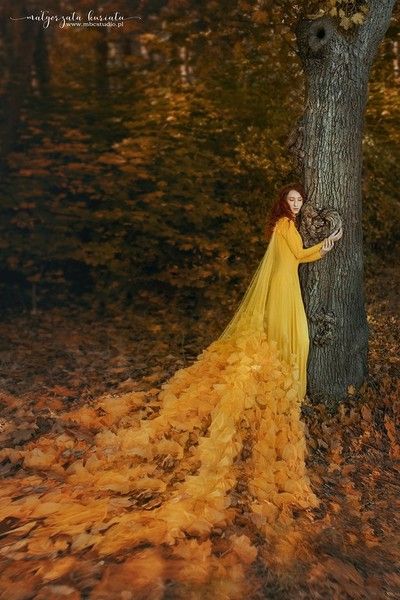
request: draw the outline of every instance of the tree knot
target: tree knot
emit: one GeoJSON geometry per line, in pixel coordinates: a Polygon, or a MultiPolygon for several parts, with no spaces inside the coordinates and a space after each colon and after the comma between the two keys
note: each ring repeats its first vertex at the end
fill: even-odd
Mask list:
{"type": "Polygon", "coordinates": [[[337,322],[336,316],[333,311],[321,308],[314,312],[311,318],[314,328],[312,339],[313,344],[320,347],[332,344],[334,340],[335,327],[337,322]]]}
{"type": "Polygon", "coordinates": [[[308,19],[301,19],[298,23],[295,30],[297,40],[297,44],[300,56],[304,59],[311,58],[323,58],[330,41],[335,31],[335,28],[331,18],[326,16],[314,20],[308,19]]]}
{"type": "Polygon", "coordinates": [[[322,207],[306,202],[301,212],[301,222],[299,228],[305,247],[309,247],[321,241],[326,237],[342,226],[342,220],[340,215],[335,209],[328,207],[322,207]]]}

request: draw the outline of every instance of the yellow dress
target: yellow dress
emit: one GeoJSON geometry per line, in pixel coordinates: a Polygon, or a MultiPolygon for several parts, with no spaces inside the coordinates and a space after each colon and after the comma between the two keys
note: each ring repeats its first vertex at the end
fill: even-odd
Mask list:
{"type": "Polygon", "coordinates": [[[293,522],[294,509],[316,507],[319,503],[305,468],[306,446],[304,425],[300,417],[300,406],[305,386],[305,368],[308,346],[308,335],[297,272],[298,263],[319,259],[322,242],[304,251],[295,225],[285,217],[278,222],[264,255],[236,312],[220,337],[203,350],[192,364],[178,370],[158,389],[106,395],[91,406],[65,412],[59,418],[95,430],[90,443],[80,442],[79,455],[72,463],[58,468],[51,492],[41,498],[47,483],[49,464],[42,462],[49,457],[52,467],[68,460],[64,445],[72,443],[66,434],[55,439],[43,437],[21,450],[7,448],[0,451],[0,459],[24,460],[24,467],[37,470],[33,486],[30,477],[22,475],[17,482],[20,489],[29,484],[30,494],[16,502],[1,502],[0,519],[15,516],[23,523],[32,521],[35,525],[28,535],[26,549],[18,548],[19,556],[42,548],[43,539],[58,539],[56,535],[79,536],[77,550],[89,546],[101,557],[146,544],[174,546],[178,556],[204,543],[216,528],[228,528],[244,516],[268,538],[293,522]],[[92,534],[86,534],[87,518],[93,521],[92,534]]]}
{"type": "Polygon", "coordinates": [[[277,222],[274,233],[276,237],[276,250],[268,295],[266,299],[264,326],[268,341],[275,340],[283,359],[289,362],[292,360],[297,361],[299,372],[299,394],[302,399],[306,392],[306,372],[309,347],[309,336],[307,320],[304,308],[298,274],[298,264],[320,260],[323,241],[306,249],[303,248],[302,239],[293,221],[284,216],[277,222]]]}
{"type": "Polygon", "coordinates": [[[298,274],[298,264],[306,262],[310,262],[320,259],[323,242],[319,242],[307,249],[303,248],[302,239],[293,221],[283,216],[276,224],[266,252],[258,267],[246,292],[233,317],[218,339],[225,340],[236,336],[241,332],[264,332],[269,343],[276,345],[280,358],[290,365],[298,383],[299,400],[303,399],[306,391],[306,370],[309,347],[309,338],[307,320],[304,308],[298,274]]]}

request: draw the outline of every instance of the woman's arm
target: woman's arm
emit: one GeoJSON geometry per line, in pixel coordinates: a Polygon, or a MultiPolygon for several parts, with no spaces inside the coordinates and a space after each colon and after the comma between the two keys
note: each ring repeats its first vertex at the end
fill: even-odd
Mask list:
{"type": "Polygon", "coordinates": [[[300,264],[301,263],[312,262],[321,259],[325,254],[321,252],[323,242],[321,242],[316,245],[309,248],[302,250],[310,250],[313,248],[317,247],[318,248],[312,252],[314,253],[308,254],[304,257],[299,259],[300,264]]]}
{"type": "Polygon", "coordinates": [[[281,227],[278,230],[284,238],[290,250],[299,262],[311,262],[322,258],[321,250],[323,246],[324,242],[320,242],[308,248],[303,248],[302,239],[293,222],[293,221],[288,220],[283,222],[281,227]]]}

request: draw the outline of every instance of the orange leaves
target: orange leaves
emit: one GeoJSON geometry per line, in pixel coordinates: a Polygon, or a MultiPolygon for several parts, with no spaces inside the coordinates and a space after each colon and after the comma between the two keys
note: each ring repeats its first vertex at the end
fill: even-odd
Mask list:
{"type": "Polygon", "coordinates": [[[212,544],[210,540],[200,542],[194,539],[180,541],[177,545],[172,548],[173,557],[176,557],[175,560],[169,561],[167,575],[174,580],[185,583],[198,584],[204,584],[209,578],[215,558],[212,554],[212,544]]]}
{"type": "Polygon", "coordinates": [[[33,448],[30,452],[25,454],[23,463],[24,467],[30,468],[43,469],[50,468],[53,466],[59,467],[56,463],[56,459],[58,458],[57,453],[48,448],[45,452],[38,448],[33,448]]]}
{"type": "Polygon", "coordinates": [[[97,552],[101,555],[109,555],[117,552],[125,548],[132,548],[138,545],[142,542],[149,542],[156,545],[160,545],[167,542],[173,543],[173,539],[169,540],[167,523],[154,515],[140,514],[124,514],[115,517],[109,521],[110,527],[105,531],[96,547],[97,552]]]}
{"type": "Polygon", "coordinates": [[[47,582],[52,581],[58,579],[69,572],[75,564],[77,559],[72,556],[67,556],[51,562],[42,564],[38,569],[37,573],[41,576],[43,580],[47,582]]]}
{"type": "Polygon", "coordinates": [[[326,577],[331,583],[332,594],[337,595],[342,591],[351,598],[357,598],[362,597],[362,593],[364,586],[364,578],[353,565],[344,562],[337,558],[329,557],[314,566],[309,573],[309,578],[312,583],[326,577]]]}
{"type": "MultiPolygon", "coordinates": [[[[18,453],[8,449],[7,455],[23,462],[24,469],[36,470],[44,481],[48,472],[59,479],[51,481],[53,489],[44,494],[41,487],[12,504],[6,513],[36,524],[34,529],[28,528],[26,545],[10,547],[10,551],[43,557],[68,548],[74,553],[92,547],[99,555],[107,555],[133,548],[142,543],[176,545],[187,536],[208,536],[214,527],[226,527],[234,522],[236,514],[231,494],[239,480],[248,484],[247,502],[261,528],[278,518],[288,519],[292,506],[314,506],[315,500],[305,474],[303,429],[299,417],[297,389],[288,366],[277,360],[276,349],[268,345],[265,337],[247,332],[233,340],[215,342],[198,356],[198,360],[185,369],[178,370],[158,391],[158,400],[149,402],[145,392],[129,392],[120,396],[105,395],[89,406],[67,411],[58,416],[59,423],[69,425],[71,435],[44,436],[18,453]],[[80,442],[75,442],[74,437],[80,438],[79,429],[89,430],[80,442]],[[247,458],[240,458],[246,440],[247,458]]],[[[239,578],[243,574],[239,563],[251,563],[258,553],[247,536],[230,537],[233,570],[239,578]]],[[[209,553],[209,546],[199,547],[193,543],[192,551],[209,553]]],[[[206,567],[201,578],[209,572],[206,567]]]]}
{"type": "Polygon", "coordinates": [[[384,424],[390,443],[390,448],[389,452],[391,457],[395,459],[400,459],[400,445],[398,439],[398,427],[397,430],[393,420],[386,414],[384,420],[384,424]]]}
{"type": "Polygon", "coordinates": [[[161,600],[164,596],[165,587],[164,576],[164,561],[160,553],[155,549],[149,548],[142,551],[133,557],[118,565],[112,564],[108,565],[105,569],[101,580],[94,588],[91,594],[92,600],[106,600],[109,598],[134,598],[138,600],[161,600]]]}
{"type": "MultiPolygon", "coordinates": [[[[73,561],[54,562],[54,568],[39,569],[41,581],[55,587],[58,576],[77,569],[74,559],[77,554],[104,557],[108,565],[92,583],[94,597],[124,593],[128,581],[137,598],[164,593],[166,578],[172,578],[179,589],[198,589],[212,597],[245,598],[247,569],[257,558],[281,566],[300,557],[303,531],[297,530],[298,522],[295,510],[316,508],[320,501],[313,492],[305,465],[306,446],[296,383],[289,366],[279,362],[274,347],[263,338],[246,334],[236,339],[212,344],[188,368],[179,370],[159,389],[102,396],[85,408],[52,415],[64,433],[51,432],[24,445],[22,450],[2,449],[0,456],[21,465],[20,479],[6,481],[0,491],[1,499],[0,519],[10,519],[1,538],[1,555],[20,560],[26,557],[46,565],[61,552],[73,561]],[[135,552],[142,544],[153,545],[144,552],[135,552]],[[259,533],[260,545],[254,546],[255,527],[259,533]],[[268,556],[264,550],[270,543],[274,550],[268,556]],[[244,523],[245,528],[237,532],[237,523],[244,523]],[[115,556],[124,563],[112,563],[115,556]]],[[[337,495],[328,487],[325,518],[313,523],[313,513],[307,513],[310,525],[334,529],[338,520],[353,519],[356,529],[347,528],[343,538],[354,550],[360,542],[371,551],[379,542],[371,511],[365,511],[364,499],[356,480],[358,468],[348,458],[343,432],[356,430],[360,445],[371,439],[376,418],[371,402],[358,406],[346,405],[335,418],[327,418],[322,408],[315,407],[316,421],[310,420],[311,435],[322,441],[317,452],[327,461],[319,466],[321,488],[336,481],[337,495]],[[363,431],[372,432],[364,440],[363,431]]],[[[394,420],[388,415],[383,421],[388,440],[395,441],[394,420]]],[[[371,485],[379,481],[382,474],[378,468],[371,470],[371,485]]],[[[316,585],[317,571],[311,573],[309,585],[316,585]]],[[[336,579],[328,585],[350,585],[336,579]]]]}
{"type": "Polygon", "coordinates": [[[251,544],[250,539],[245,535],[236,536],[238,535],[232,535],[230,539],[232,542],[232,549],[238,556],[243,563],[251,564],[256,558],[257,556],[257,548],[251,544]]]}
{"type": "Polygon", "coordinates": [[[198,564],[199,563],[205,563],[210,556],[212,551],[212,545],[210,539],[203,542],[200,542],[194,539],[190,539],[182,542],[172,549],[173,555],[179,557],[183,558],[187,560],[191,560],[198,564]]]}

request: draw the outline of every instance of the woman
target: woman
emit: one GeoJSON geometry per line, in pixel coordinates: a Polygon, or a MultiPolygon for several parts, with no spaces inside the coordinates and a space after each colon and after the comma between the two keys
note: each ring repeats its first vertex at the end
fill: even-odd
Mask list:
{"type": "Polygon", "coordinates": [[[281,190],[278,202],[272,214],[269,224],[269,231],[273,226],[277,238],[276,242],[277,250],[271,279],[270,290],[266,303],[264,324],[267,338],[276,341],[281,353],[282,358],[289,361],[291,356],[297,357],[300,387],[299,391],[301,399],[306,394],[306,372],[309,347],[309,338],[307,321],[302,299],[298,275],[298,263],[304,263],[318,260],[333,248],[335,242],[341,238],[342,230],[337,231],[321,242],[306,249],[303,248],[302,239],[296,227],[296,219],[302,207],[304,195],[304,189],[299,185],[285,187],[281,190]]]}
{"type": "Polygon", "coordinates": [[[270,342],[276,342],[281,358],[292,365],[298,372],[300,399],[306,394],[306,370],[309,347],[308,326],[301,294],[298,272],[298,264],[319,260],[333,248],[335,242],[342,237],[342,229],[338,230],[322,241],[306,249],[303,248],[302,240],[296,226],[298,217],[304,201],[305,195],[303,186],[299,184],[288,184],[281,189],[277,200],[272,208],[266,228],[267,237],[271,237],[268,249],[234,317],[219,338],[227,338],[241,329],[263,330],[270,342]]]}

